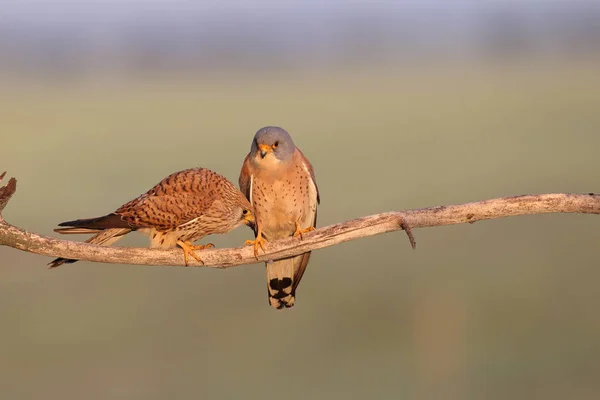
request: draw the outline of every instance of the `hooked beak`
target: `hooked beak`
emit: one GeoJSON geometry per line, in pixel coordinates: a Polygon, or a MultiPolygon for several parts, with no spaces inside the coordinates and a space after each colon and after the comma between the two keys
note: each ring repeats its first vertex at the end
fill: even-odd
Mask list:
{"type": "Polygon", "coordinates": [[[250,214],[246,215],[243,222],[247,225],[251,226],[254,224],[255,220],[254,215],[249,213],[250,214]]]}
{"type": "Polygon", "coordinates": [[[263,144],[259,144],[258,146],[260,151],[261,158],[264,158],[267,154],[268,153],[273,151],[273,149],[271,146],[263,144]]]}

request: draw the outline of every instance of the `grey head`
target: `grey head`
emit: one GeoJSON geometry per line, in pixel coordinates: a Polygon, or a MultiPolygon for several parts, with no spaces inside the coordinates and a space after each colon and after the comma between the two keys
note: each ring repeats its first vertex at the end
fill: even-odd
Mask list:
{"type": "Polygon", "coordinates": [[[258,160],[264,159],[272,154],[278,161],[287,161],[291,158],[295,150],[294,142],[288,132],[282,128],[273,126],[268,126],[260,129],[255,135],[251,149],[251,157],[258,160]]]}

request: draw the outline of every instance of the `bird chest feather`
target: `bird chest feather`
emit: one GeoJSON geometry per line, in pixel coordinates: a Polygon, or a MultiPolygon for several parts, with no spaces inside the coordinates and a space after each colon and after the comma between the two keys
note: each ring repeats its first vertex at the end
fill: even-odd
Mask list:
{"type": "Polygon", "coordinates": [[[258,221],[267,237],[274,238],[283,238],[295,233],[297,220],[304,229],[314,224],[314,216],[316,208],[316,188],[310,176],[306,174],[303,168],[296,169],[292,168],[288,173],[277,176],[261,174],[252,177],[251,189],[252,193],[252,202],[256,210],[258,221]]]}

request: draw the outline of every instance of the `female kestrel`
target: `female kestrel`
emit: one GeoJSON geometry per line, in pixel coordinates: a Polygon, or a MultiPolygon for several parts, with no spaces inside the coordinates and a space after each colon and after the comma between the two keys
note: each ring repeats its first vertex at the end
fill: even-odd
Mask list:
{"type": "MultiPolygon", "coordinates": [[[[135,230],[150,236],[150,248],[169,249],[179,246],[183,249],[185,265],[188,265],[188,255],[202,262],[194,251],[214,246],[211,244],[194,246],[192,243],[208,235],[226,233],[243,224],[251,225],[255,222],[251,204],[237,188],[224,177],[208,169],[194,168],[174,173],[164,179],[146,193],[120,207],[114,212],[101,217],[64,222],[58,225],[68,227],[54,230],[60,234],[97,233],[85,242],[106,246],[115,242],[128,233],[135,230]]],[[[50,268],[77,261],[63,258],[57,258],[49,264],[50,268]]]]}
{"type": "MultiPolygon", "coordinates": [[[[315,229],[317,216],[317,205],[320,201],[319,194],[312,165],[295,145],[289,133],[280,127],[264,127],[257,132],[252,143],[251,150],[244,160],[239,179],[240,188],[253,205],[255,212],[255,240],[246,242],[254,245],[254,253],[258,255],[258,247],[263,248],[264,241],[296,236],[315,229]]],[[[294,307],[295,299],[295,292],[306,268],[311,253],[307,252],[298,256],[267,262],[266,266],[269,301],[270,305],[277,309],[294,307]]]]}

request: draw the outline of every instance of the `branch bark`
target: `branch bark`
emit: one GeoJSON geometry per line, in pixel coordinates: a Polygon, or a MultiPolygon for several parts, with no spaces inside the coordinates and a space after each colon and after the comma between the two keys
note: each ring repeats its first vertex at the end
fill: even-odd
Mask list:
{"type": "MultiPolygon", "coordinates": [[[[303,235],[303,239],[289,238],[267,243],[265,248],[266,252],[259,251],[259,256],[255,259],[251,245],[247,247],[203,250],[200,254],[205,264],[200,264],[192,259],[189,266],[198,266],[224,268],[260,262],[297,255],[308,251],[320,249],[348,241],[404,229],[407,233],[414,249],[415,243],[410,229],[467,223],[512,216],[551,213],[573,213],[600,214],[600,195],[592,194],[558,194],[525,195],[500,198],[457,205],[440,206],[406,211],[390,212],[368,216],[321,228],[303,235]]],[[[51,238],[25,231],[9,224],[2,219],[2,210],[16,190],[16,181],[13,177],[6,186],[0,187],[0,244],[40,255],[109,263],[167,266],[184,266],[182,250],[156,250],[140,248],[106,247],[51,238]]]]}

